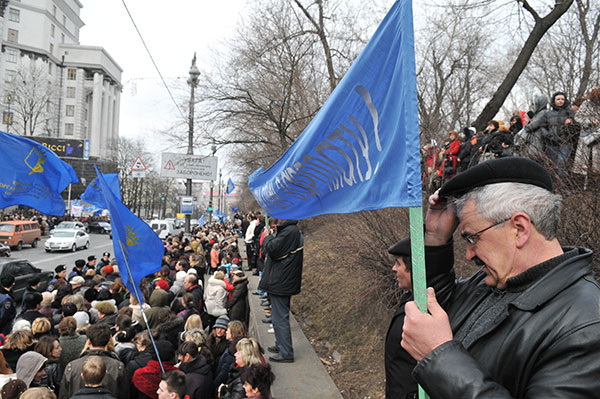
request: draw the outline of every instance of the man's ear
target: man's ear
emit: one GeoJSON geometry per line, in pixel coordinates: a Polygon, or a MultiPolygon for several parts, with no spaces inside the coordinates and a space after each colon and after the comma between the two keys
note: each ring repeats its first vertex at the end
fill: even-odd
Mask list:
{"type": "Polygon", "coordinates": [[[529,240],[533,232],[533,224],[529,216],[524,213],[521,212],[514,214],[510,221],[511,225],[515,230],[515,244],[518,249],[522,249],[526,244],[529,240]]]}

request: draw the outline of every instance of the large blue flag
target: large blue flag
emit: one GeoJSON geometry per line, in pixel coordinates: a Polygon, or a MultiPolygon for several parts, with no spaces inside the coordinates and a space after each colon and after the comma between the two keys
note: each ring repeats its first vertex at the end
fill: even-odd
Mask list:
{"type": "Polygon", "coordinates": [[[139,297],[140,293],[139,286],[142,279],[149,274],[154,273],[160,270],[164,248],[163,243],[150,226],[131,212],[115,195],[99,170],[95,165],[99,186],[103,194],[110,213],[113,241],[113,247],[120,275],[127,289],[142,303],[143,299],[139,297]]]}
{"type": "Polygon", "coordinates": [[[15,205],[25,205],[47,214],[59,216],[64,216],[66,206],[61,194],[69,184],[78,182],[77,176],[72,167],[62,160],[52,151],[40,144],[32,140],[0,131],[0,146],[2,153],[0,160],[0,208],[15,205]]]}
{"type": "Polygon", "coordinates": [[[392,7],[368,43],[315,117],[294,143],[268,170],[258,169],[249,177],[249,187],[257,201],[269,216],[287,219],[301,219],[328,213],[346,213],[390,207],[422,206],[419,135],[413,25],[411,0],[399,0],[392,7]]]}
{"type": "Polygon", "coordinates": [[[235,189],[234,183],[233,182],[231,178],[229,178],[226,189],[226,194],[231,194],[235,189]]]}
{"type": "MultiPolygon", "coordinates": [[[[87,187],[85,191],[80,198],[84,201],[90,204],[95,205],[99,208],[107,209],[108,207],[104,199],[104,196],[99,186],[98,177],[96,177],[87,187]]],[[[119,201],[121,201],[121,195],[118,174],[104,174],[103,176],[105,180],[119,201]]]]}

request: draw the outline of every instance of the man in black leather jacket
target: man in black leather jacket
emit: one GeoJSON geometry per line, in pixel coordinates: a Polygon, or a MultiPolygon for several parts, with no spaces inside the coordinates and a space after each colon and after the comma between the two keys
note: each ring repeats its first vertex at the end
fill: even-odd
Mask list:
{"type": "Polygon", "coordinates": [[[420,313],[413,301],[407,303],[402,345],[418,362],[412,375],[432,398],[596,398],[600,389],[600,288],[592,273],[592,252],[586,248],[562,247],[556,237],[561,205],[561,197],[552,193],[552,183],[546,171],[533,161],[520,158],[503,158],[483,163],[447,182],[433,201],[449,223],[440,223],[435,233],[441,241],[450,239],[458,221],[460,235],[467,241],[466,257],[482,267],[475,275],[452,285],[453,293],[445,312],[440,306],[432,289],[428,289],[428,314],[420,313]],[[459,197],[453,201],[458,219],[452,224],[450,207],[440,207],[444,197],[459,197]]]}

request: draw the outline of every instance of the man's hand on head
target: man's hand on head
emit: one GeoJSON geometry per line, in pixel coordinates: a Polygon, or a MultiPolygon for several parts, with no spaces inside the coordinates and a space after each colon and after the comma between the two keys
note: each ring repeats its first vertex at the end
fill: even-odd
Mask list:
{"type": "Polygon", "coordinates": [[[439,190],[438,190],[429,197],[429,205],[425,220],[425,245],[442,245],[447,243],[451,238],[458,225],[458,219],[455,214],[454,207],[450,204],[448,204],[445,198],[443,199],[439,197],[439,190]]]}
{"type": "Polygon", "coordinates": [[[453,336],[448,317],[446,313],[439,304],[436,299],[434,289],[430,287],[427,289],[428,313],[422,313],[413,300],[405,304],[405,317],[401,345],[415,360],[419,361],[436,348],[444,343],[452,340],[453,336]]]}

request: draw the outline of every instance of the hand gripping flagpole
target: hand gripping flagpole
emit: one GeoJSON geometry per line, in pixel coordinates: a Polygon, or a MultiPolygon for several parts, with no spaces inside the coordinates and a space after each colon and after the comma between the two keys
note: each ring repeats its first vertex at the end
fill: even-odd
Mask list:
{"type": "MultiPolygon", "coordinates": [[[[412,279],[414,300],[421,312],[427,313],[427,291],[426,272],[424,250],[424,244],[423,221],[422,207],[409,207],[410,227],[411,254],[412,270],[412,279]]],[[[419,399],[428,399],[428,395],[419,384],[418,389],[419,399]]]]}
{"type": "MultiPolygon", "coordinates": [[[[132,277],[131,270],[128,263],[126,255],[123,257],[128,271],[129,277],[131,284],[134,288],[135,294],[137,298],[146,327],[149,333],[149,336],[153,345],[162,373],[166,373],[165,372],[156,344],[146,316],[142,305],[143,303],[143,298],[138,291],[138,288],[134,281],[132,277]]],[[[125,253],[123,246],[123,244],[119,239],[119,244],[123,253],[125,253]]]]}

